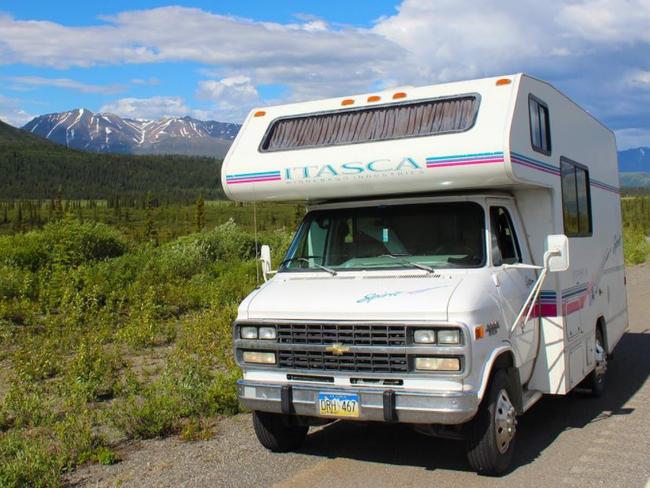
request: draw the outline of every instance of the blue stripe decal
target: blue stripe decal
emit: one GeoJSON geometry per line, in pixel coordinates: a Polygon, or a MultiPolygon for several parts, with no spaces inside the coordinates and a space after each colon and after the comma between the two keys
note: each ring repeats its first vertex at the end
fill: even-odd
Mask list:
{"type": "MultiPolygon", "coordinates": [[[[545,171],[552,172],[555,174],[560,175],[560,169],[553,165],[512,151],[511,156],[512,162],[524,165],[545,171]]],[[[617,193],[620,193],[620,188],[608,184],[596,179],[590,178],[591,185],[601,189],[617,193]]]]}
{"type": "Polygon", "coordinates": [[[279,171],[267,171],[269,172],[264,172],[248,173],[228,175],[226,177],[227,179],[250,178],[260,177],[275,176],[280,176],[281,172],[279,171]]]}
{"type": "Polygon", "coordinates": [[[552,172],[555,174],[559,175],[560,171],[559,167],[553,165],[515,152],[511,152],[511,160],[516,163],[527,165],[531,165],[537,168],[552,172]]]}

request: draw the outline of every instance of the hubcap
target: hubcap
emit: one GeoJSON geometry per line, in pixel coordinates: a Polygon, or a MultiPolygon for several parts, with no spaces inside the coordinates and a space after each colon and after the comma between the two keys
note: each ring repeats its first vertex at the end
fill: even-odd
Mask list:
{"type": "Polygon", "coordinates": [[[499,452],[503,454],[507,451],[511,442],[515,435],[517,422],[515,415],[515,409],[505,389],[502,389],[498,394],[495,412],[495,419],[496,441],[499,452]]]}
{"type": "Polygon", "coordinates": [[[596,365],[595,367],[596,375],[601,378],[604,376],[607,369],[607,363],[606,354],[604,349],[601,343],[600,338],[596,337],[595,352],[596,365]]]}

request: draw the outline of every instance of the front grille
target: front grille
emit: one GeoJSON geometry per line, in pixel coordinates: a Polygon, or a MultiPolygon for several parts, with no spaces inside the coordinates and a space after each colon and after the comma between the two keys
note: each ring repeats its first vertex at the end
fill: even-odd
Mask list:
{"type": "Polygon", "coordinates": [[[324,345],[337,343],[349,345],[394,346],[406,346],[406,327],[402,325],[370,325],[348,324],[277,324],[277,330],[278,342],[282,343],[303,344],[324,345]]]}
{"type": "Polygon", "coordinates": [[[323,370],[376,373],[404,373],[408,371],[407,354],[396,354],[361,352],[350,352],[337,356],[329,352],[313,351],[297,351],[293,350],[285,351],[278,351],[278,366],[284,368],[310,370],[323,370]]]}

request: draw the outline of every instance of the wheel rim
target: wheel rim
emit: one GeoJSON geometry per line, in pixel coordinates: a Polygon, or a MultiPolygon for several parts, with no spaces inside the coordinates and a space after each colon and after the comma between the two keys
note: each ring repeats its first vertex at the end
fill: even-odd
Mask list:
{"type": "Polygon", "coordinates": [[[495,429],[497,449],[503,454],[507,451],[516,433],[516,425],[515,408],[510,400],[506,390],[502,389],[498,394],[495,412],[495,429]]]}
{"type": "Polygon", "coordinates": [[[598,382],[603,382],[604,378],[607,368],[607,361],[606,354],[604,348],[602,344],[602,340],[599,333],[597,334],[595,344],[595,356],[596,362],[595,371],[598,382]]]}

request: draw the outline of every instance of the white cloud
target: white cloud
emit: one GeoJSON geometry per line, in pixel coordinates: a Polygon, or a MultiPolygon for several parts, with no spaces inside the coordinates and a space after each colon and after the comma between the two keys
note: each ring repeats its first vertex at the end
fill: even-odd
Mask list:
{"type": "Polygon", "coordinates": [[[643,146],[648,148],[650,145],[650,128],[627,128],[625,129],[615,130],[618,149],[623,150],[631,148],[635,148],[643,146]]]}
{"type": "Polygon", "coordinates": [[[186,104],[183,98],[179,97],[168,97],[156,96],[149,98],[123,98],[107,104],[100,108],[100,112],[113,113],[122,117],[131,118],[156,119],[168,116],[184,116],[189,114],[191,110],[186,104]]]}
{"type": "Polygon", "coordinates": [[[85,93],[112,94],[124,91],[125,87],[121,85],[100,85],[88,84],[67,78],[50,78],[35,76],[14,76],[4,78],[16,84],[13,88],[22,89],[38,86],[44,86],[69,89],[76,90],[85,93]]]}
{"type": "Polygon", "coordinates": [[[252,82],[251,78],[240,75],[216,80],[204,80],[199,82],[197,92],[198,99],[206,100],[212,103],[212,108],[201,113],[203,119],[207,117],[222,120],[242,120],[251,107],[262,103],[258,92],[252,82]]]}
{"type": "Polygon", "coordinates": [[[650,71],[637,70],[629,74],[626,79],[626,82],[633,87],[646,88],[650,89],[650,71]]]}
{"type": "Polygon", "coordinates": [[[621,42],[625,43],[642,42],[650,42],[650,2],[646,0],[583,0],[578,2],[566,4],[560,9],[559,20],[566,29],[589,40],[597,42],[621,42]]]}
{"type": "Polygon", "coordinates": [[[20,127],[30,121],[34,116],[25,111],[21,106],[21,101],[0,95],[0,120],[16,127],[20,127]]]}
{"type": "Polygon", "coordinates": [[[160,84],[160,80],[156,77],[151,77],[147,78],[135,78],[131,80],[131,83],[137,85],[146,85],[155,86],[160,84]]]}

